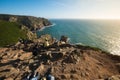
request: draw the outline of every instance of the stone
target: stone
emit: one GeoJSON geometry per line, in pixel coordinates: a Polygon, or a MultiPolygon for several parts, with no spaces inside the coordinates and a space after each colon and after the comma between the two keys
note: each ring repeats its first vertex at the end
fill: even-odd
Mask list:
{"type": "Polygon", "coordinates": [[[64,54],[65,53],[60,52],[56,53],[58,52],[54,53],[52,53],[52,56],[54,60],[58,60],[62,58],[63,58],[64,54]]]}
{"type": "Polygon", "coordinates": [[[81,74],[81,77],[85,77],[86,75],[83,71],[81,74]]]}
{"type": "Polygon", "coordinates": [[[113,76],[107,79],[108,80],[120,80],[120,75],[117,75],[113,76]]]}
{"type": "Polygon", "coordinates": [[[33,63],[34,61],[35,60],[31,59],[29,60],[29,64],[33,63]]]}
{"type": "Polygon", "coordinates": [[[120,71],[120,63],[117,63],[116,65],[120,71]]]}
{"type": "Polygon", "coordinates": [[[40,65],[37,69],[36,71],[41,73],[42,72],[44,71],[45,66],[42,64],[40,64],[40,65]]]}
{"type": "Polygon", "coordinates": [[[64,74],[60,76],[62,77],[60,78],[65,79],[69,79],[70,78],[70,74],[64,74]]]}
{"type": "Polygon", "coordinates": [[[12,78],[5,78],[7,79],[3,79],[6,80],[15,80],[12,78]]]}
{"type": "Polygon", "coordinates": [[[72,79],[79,80],[79,76],[77,74],[73,74],[69,77],[72,79]]]}
{"type": "Polygon", "coordinates": [[[61,41],[67,43],[68,41],[68,37],[64,36],[61,36],[60,42],[61,41]]]}
{"type": "Polygon", "coordinates": [[[25,53],[20,56],[20,60],[30,59],[32,57],[32,53],[25,53]]]}

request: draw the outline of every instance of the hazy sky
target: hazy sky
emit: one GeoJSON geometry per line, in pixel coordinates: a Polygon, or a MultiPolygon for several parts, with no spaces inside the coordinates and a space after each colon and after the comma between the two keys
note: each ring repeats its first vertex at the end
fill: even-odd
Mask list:
{"type": "Polygon", "coordinates": [[[3,14],[14,14],[25,15],[29,15],[41,17],[52,18],[95,18],[93,19],[100,18],[108,18],[106,19],[110,18],[115,19],[115,18],[120,19],[120,0],[0,0],[0,13],[3,14]]]}

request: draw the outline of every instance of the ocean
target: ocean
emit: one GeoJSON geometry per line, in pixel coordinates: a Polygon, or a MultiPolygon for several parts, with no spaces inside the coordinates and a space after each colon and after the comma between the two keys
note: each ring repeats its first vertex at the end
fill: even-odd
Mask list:
{"type": "Polygon", "coordinates": [[[51,19],[50,21],[55,25],[51,26],[39,31],[37,31],[37,35],[40,36],[45,34],[49,34],[58,39],[59,40],[62,35],[68,36],[70,40],[68,41],[72,44],[79,44],[86,45],[90,46],[97,47],[103,50],[111,53],[116,55],[120,55],[120,20],[87,20],[71,19],[51,19]]]}

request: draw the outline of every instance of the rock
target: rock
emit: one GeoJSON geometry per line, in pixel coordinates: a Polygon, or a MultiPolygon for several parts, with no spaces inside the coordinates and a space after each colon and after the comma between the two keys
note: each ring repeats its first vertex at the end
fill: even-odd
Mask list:
{"type": "Polygon", "coordinates": [[[44,71],[45,67],[43,64],[40,64],[40,65],[37,69],[36,71],[40,73],[42,73],[44,71]]]}
{"type": "Polygon", "coordinates": [[[113,76],[107,79],[108,80],[120,80],[120,75],[115,75],[117,76],[113,76]]]}
{"type": "Polygon", "coordinates": [[[57,53],[52,53],[52,56],[54,60],[58,60],[62,58],[64,58],[62,57],[66,54],[65,53],[59,52],[57,53]]]}
{"type": "Polygon", "coordinates": [[[27,66],[25,70],[29,72],[30,70],[29,66],[27,66]]]}
{"type": "Polygon", "coordinates": [[[17,47],[20,49],[22,49],[26,46],[24,44],[19,44],[21,45],[17,47]]]}
{"type": "Polygon", "coordinates": [[[6,80],[15,80],[12,78],[5,78],[7,79],[3,79],[6,80]]]}
{"type": "Polygon", "coordinates": [[[37,39],[37,34],[32,32],[28,30],[27,33],[27,37],[30,41],[31,40],[37,39]]]}
{"type": "Polygon", "coordinates": [[[29,60],[29,64],[34,63],[34,61],[35,60],[31,59],[29,60]]]}
{"type": "Polygon", "coordinates": [[[64,61],[67,63],[75,63],[75,64],[80,61],[80,58],[76,55],[71,55],[67,57],[64,61]]]}
{"type": "Polygon", "coordinates": [[[70,79],[70,74],[63,74],[62,76],[61,74],[61,79],[70,79]]]}
{"type": "Polygon", "coordinates": [[[64,36],[61,36],[61,37],[60,41],[63,42],[67,43],[68,41],[68,37],[64,36]]]}
{"type": "Polygon", "coordinates": [[[21,60],[30,59],[32,57],[32,53],[25,53],[21,55],[19,59],[21,60]]]}
{"type": "Polygon", "coordinates": [[[82,56],[81,50],[80,49],[76,49],[71,53],[73,54],[78,56],[78,57],[82,56]]]}
{"type": "Polygon", "coordinates": [[[16,68],[11,68],[10,72],[12,73],[10,74],[18,74],[20,70],[16,68]]]}
{"type": "Polygon", "coordinates": [[[73,56],[69,56],[64,60],[63,61],[63,62],[70,63],[74,63],[73,56]]]}
{"type": "Polygon", "coordinates": [[[15,17],[10,17],[9,20],[11,22],[16,22],[17,20],[17,18],[15,17]]]}
{"type": "Polygon", "coordinates": [[[77,73],[77,71],[76,70],[72,70],[69,72],[73,73],[77,73]]]}
{"type": "Polygon", "coordinates": [[[83,71],[81,74],[81,77],[85,77],[86,75],[85,71],[84,73],[83,71]]]}
{"type": "Polygon", "coordinates": [[[6,59],[9,57],[6,55],[1,58],[6,59]]]}
{"type": "Polygon", "coordinates": [[[79,80],[79,76],[77,74],[73,74],[69,77],[72,79],[79,80]]]}
{"type": "Polygon", "coordinates": [[[51,64],[50,60],[47,60],[46,64],[49,65],[51,64]]]}
{"type": "Polygon", "coordinates": [[[0,63],[5,63],[10,62],[6,59],[4,59],[0,61],[2,62],[0,63]]]}
{"type": "Polygon", "coordinates": [[[50,59],[51,58],[52,58],[51,52],[52,53],[51,51],[46,51],[46,55],[48,55],[50,59]]]}
{"type": "Polygon", "coordinates": [[[17,54],[12,58],[17,59],[18,58],[18,54],[17,54]]]}
{"type": "MultiPolygon", "coordinates": [[[[46,52],[42,54],[41,57],[44,61],[50,60],[53,58],[53,57],[51,53],[52,52],[46,51],[44,51],[46,52]]],[[[50,61],[48,61],[48,62],[49,62],[50,61]]]]}
{"type": "Polygon", "coordinates": [[[54,67],[51,67],[49,71],[50,74],[53,74],[55,72],[54,69],[55,71],[54,67]]]}
{"type": "Polygon", "coordinates": [[[117,63],[116,65],[120,71],[120,63],[117,63]]]}

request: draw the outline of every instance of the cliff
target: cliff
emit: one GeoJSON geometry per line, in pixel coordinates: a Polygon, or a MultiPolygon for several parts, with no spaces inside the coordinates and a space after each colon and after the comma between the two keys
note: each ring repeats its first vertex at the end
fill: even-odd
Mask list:
{"type": "MultiPolygon", "coordinates": [[[[46,36],[42,36],[34,42],[22,43],[16,44],[15,46],[8,48],[0,48],[0,75],[1,79],[12,80],[22,80],[27,77],[28,74],[35,71],[36,72],[40,72],[38,73],[42,75],[40,76],[45,76],[47,72],[49,72],[54,76],[56,80],[99,80],[120,80],[120,56],[116,56],[103,51],[99,49],[90,47],[88,46],[76,45],[72,45],[68,43],[62,43],[58,45],[56,43],[55,39],[54,39],[49,35],[44,35],[46,36]],[[51,43],[49,47],[43,47],[42,43],[43,44],[47,36],[47,38],[50,44],[51,43]],[[34,50],[35,48],[36,50],[35,54],[33,54],[34,50]]],[[[58,43],[60,42],[59,40],[58,43]]]]}
{"type": "Polygon", "coordinates": [[[51,22],[48,20],[44,18],[37,17],[31,16],[25,16],[15,15],[1,14],[0,15],[0,20],[3,20],[11,22],[16,22],[27,27],[31,30],[37,30],[42,28],[43,27],[51,25],[51,22]]]}
{"type": "Polygon", "coordinates": [[[43,28],[41,27],[50,26],[51,24],[51,22],[44,18],[40,18],[31,16],[24,16],[14,15],[0,14],[0,33],[1,31],[0,36],[0,47],[3,46],[1,47],[8,45],[12,45],[17,42],[20,38],[24,39],[33,40],[37,38],[37,34],[34,32],[37,30],[43,28]]]}

